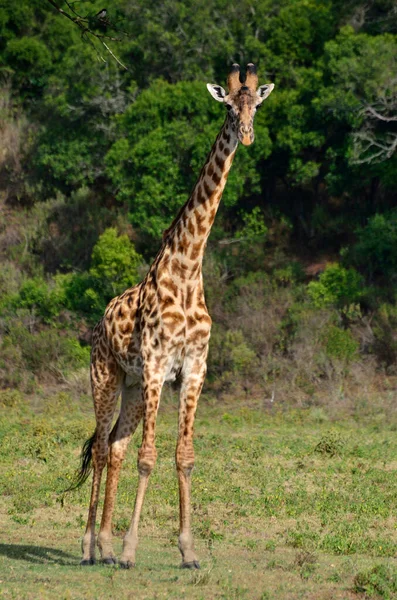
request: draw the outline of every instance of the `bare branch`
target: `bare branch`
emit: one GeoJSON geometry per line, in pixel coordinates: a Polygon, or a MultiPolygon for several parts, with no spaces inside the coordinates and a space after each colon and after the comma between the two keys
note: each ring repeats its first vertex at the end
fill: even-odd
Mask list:
{"type": "Polygon", "coordinates": [[[220,246],[224,246],[239,243],[243,242],[248,238],[242,237],[240,238],[235,238],[219,240],[218,243],[220,246]]]}
{"type": "Polygon", "coordinates": [[[372,106],[370,105],[366,105],[362,110],[362,114],[385,122],[397,122],[397,116],[387,116],[383,115],[379,112],[372,106]]]}
{"type": "MultiPolygon", "coordinates": [[[[128,69],[118,58],[104,40],[116,42],[123,41],[119,38],[99,33],[89,27],[89,23],[92,22],[90,18],[79,15],[73,7],[71,2],[65,0],[67,6],[72,14],[70,14],[59,6],[54,0],[47,0],[59,13],[68,19],[78,27],[81,31],[82,38],[93,46],[99,58],[104,62],[107,62],[96,47],[90,36],[97,39],[105,49],[108,54],[123,68],[128,71],[128,69]]],[[[114,30],[116,29],[108,19],[97,16],[96,19],[100,25],[105,25],[110,27],[114,30]]],[[[125,32],[118,32],[127,35],[125,32]]]]}
{"type": "Polygon", "coordinates": [[[360,164],[375,164],[390,159],[397,149],[397,134],[388,134],[383,138],[376,137],[374,130],[369,128],[353,133],[353,141],[354,155],[352,158],[352,163],[357,165],[360,164]]]}
{"type": "Polygon", "coordinates": [[[114,59],[120,66],[126,70],[128,70],[126,66],[117,58],[107,44],[101,39],[100,40],[100,41],[102,44],[111,55],[114,59]]]}

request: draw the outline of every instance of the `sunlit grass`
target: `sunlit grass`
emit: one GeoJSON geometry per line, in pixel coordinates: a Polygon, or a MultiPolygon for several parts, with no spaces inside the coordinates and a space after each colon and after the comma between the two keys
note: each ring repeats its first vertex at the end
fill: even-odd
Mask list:
{"type": "MultiPolygon", "coordinates": [[[[134,583],[134,597],[245,598],[294,598],[333,592],[342,599],[354,591],[354,576],[384,563],[393,575],[396,564],[397,533],[395,517],[397,513],[396,477],[397,455],[396,421],[363,414],[361,421],[342,414],[340,420],[321,418],[313,411],[268,412],[231,405],[220,406],[204,399],[197,414],[195,443],[196,465],[193,477],[193,529],[203,570],[196,574],[184,573],[178,569],[180,558],[176,545],[178,521],[178,494],[174,463],[176,436],[176,413],[169,396],[159,415],[157,437],[158,459],[145,500],[135,572],[126,573],[98,565],[83,572],[79,566],[79,541],[84,531],[89,492],[89,484],[63,498],[62,491],[68,486],[77,465],[81,444],[94,428],[89,398],[77,401],[63,394],[34,404],[34,411],[22,397],[4,401],[0,418],[0,520],[4,536],[0,550],[0,597],[111,598],[116,585],[119,597],[130,597],[130,582],[134,583]],[[31,592],[34,581],[41,581],[40,594],[31,592]],[[15,574],[23,568],[23,580],[15,574]]],[[[115,546],[118,552],[132,513],[136,484],[136,454],[140,435],[133,439],[122,473],[114,519],[115,546]]]]}

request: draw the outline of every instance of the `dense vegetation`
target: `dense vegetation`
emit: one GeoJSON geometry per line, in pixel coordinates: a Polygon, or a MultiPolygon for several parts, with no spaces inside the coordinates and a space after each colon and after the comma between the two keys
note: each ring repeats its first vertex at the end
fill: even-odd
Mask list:
{"type": "Polygon", "coordinates": [[[139,279],[161,243],[161,235],[187,197],[224,117],[221,107],[210,98],[204,86],[207,81],[224,84],[228,64],[256,62],[262,83],[273,81],[277,87],[256,119],[256,141],[252,147],[239,149],[210,240],[205,267],[207,298],[214,320],[208,389],[221,394],[258,395],[270,399],[317,403],[332,396],[344,400],[357,389],[387,393],[396,372],[397,280],[397,122],[397,16],[394,0],[243,0],[235,4],[221,0],[152,3],[122,0],[111,3],[105,23],[94,16],[103,7],[97,2],[72,3],[94,32],[122,40],[106,43],[128,70],[124,70],[95,36],[82,37],[81,30],[45,0],[3,1],[0,7],[0,196],[1,208],[0,255],[0,385],[31,392],[43,384],[57,382],[85,390],[90,330],[110,298],[139,279]]]}

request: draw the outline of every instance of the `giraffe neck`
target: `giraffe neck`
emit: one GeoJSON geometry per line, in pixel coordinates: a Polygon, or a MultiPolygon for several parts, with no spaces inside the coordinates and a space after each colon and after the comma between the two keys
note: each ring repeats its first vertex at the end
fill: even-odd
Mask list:
{"type": "Polygon", "coordinates": [[[164,234],[164,244],[170,248],[171,258],[171,270],[173,275],[182,279],[198,279],[201,275],[201,268],[207,239],[211,230],[233,160],[238,143],[237,134],[231,122],[227,119],[220,131],[189,199],[181,209],[171,226],[164,234]]]}

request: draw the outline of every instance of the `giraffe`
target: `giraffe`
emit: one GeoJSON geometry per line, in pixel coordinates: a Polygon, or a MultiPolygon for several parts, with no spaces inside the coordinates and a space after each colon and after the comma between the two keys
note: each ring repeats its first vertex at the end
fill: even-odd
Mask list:
{"type": "Polygon", "coordinates": [[[112,546],[112,518],[121,466],[131,437],[142,419],[143,423],[142,443],[138,452],[138,485],[131,523],[123,541],[120,568],[134,567],[138,538],[138,525],[149,478],[156,462],[155,427],[163,383],[180,379],[180,390],[176,455],[176,467],[179,484],[180,520],[178,544],[184,568],[199,568],[191,530],[190,498],[191,494],[191,473],[194,465],[193,426],[198,401],[204,381],[211,322],[205,303],[202,272],[202,262],[208,236],[212,227],[238,143],[249,146],[254,140],[253,120],[257,109],[273,90],[275,84],[259,85],[255,65],[248,63],[245,79],[241,77],[239,64],[233,65],[227,79],[228,93],[219,85],[206,84],[214,99],[224,104],[227,111],[225,120],[190,197],[163,236],[163,243],[144,280],[109,302],[102,320],[94,327],[91,360],[91,381],[96,421],[95,433],[84,445],[78,483],[85,481],[93,465],[92,489],[86,529],[82,543],[82,566],[95,563],[95,526],[102,471],[107,464],[107,473],[103,511],[97,542],[103,564],[117,563],[112,546]],[[116,403],[121,392],[121,403],[119,415],[112,429],[116,403]]]}

